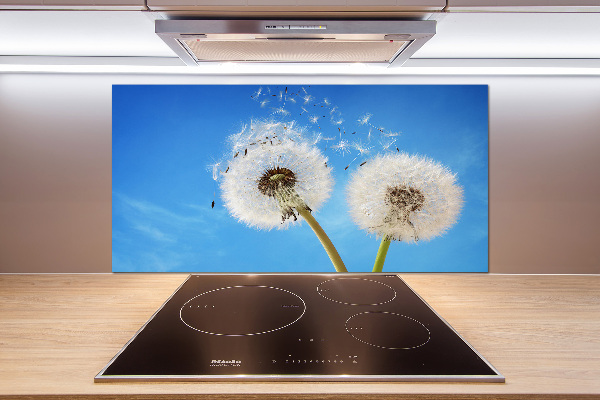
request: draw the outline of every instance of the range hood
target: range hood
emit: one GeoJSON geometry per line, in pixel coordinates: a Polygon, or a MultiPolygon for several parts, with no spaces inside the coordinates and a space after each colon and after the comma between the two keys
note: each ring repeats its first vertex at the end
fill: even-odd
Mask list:
{"type": "Polygon", "coordinates": [[[409,21],[405,20],[265,20],[174,20],[155,20],[155,31],[187,65],[197,65],[214,62],[262,62],[285,63],[375,63],[391,66],[400,66],[426,42],[435,34],[436,21],[432,20],[409,21]]]}

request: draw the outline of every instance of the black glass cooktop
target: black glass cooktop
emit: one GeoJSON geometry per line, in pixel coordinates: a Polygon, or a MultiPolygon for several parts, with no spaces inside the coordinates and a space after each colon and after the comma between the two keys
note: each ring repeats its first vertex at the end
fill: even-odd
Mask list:
{"type": "Polygon", "coordinates": [[[113,381],[291,380],[322,381],[357,381],[361,380],[398,381],[467,381],[504,382],[504,378],[465,341],[396,275],[366,274],[200,274],[190,276],[180,287],[95,378],[96,382],[113,381]]]}

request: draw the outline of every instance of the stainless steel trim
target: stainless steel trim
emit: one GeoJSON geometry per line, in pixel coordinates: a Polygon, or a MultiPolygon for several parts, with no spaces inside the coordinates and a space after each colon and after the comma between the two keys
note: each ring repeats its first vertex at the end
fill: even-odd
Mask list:
{"type": "Polygon", "coordinates": [[[201,376],[155,376],[151,375],[143,376],[104,376],[95,378],[95,383],[134,382],[190,382],[251,381],[255,382],[266,381],[299,381],[322,382],[354,382],[359,381],[382,382],[467,382],[494,383],[505,383],[504,376],[466,375],[451,375],[419,376],[405,375],[401,376],[395,375],[331,375],[327,376],[321,375],[241,375],[201,376]]]}

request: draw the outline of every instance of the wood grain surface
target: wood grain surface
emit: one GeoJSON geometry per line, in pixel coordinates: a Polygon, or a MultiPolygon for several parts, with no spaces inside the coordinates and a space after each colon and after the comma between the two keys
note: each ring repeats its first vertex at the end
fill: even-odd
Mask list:
{"type": "Polygon", "coordinates": [[[63,274],[57,275],[0,275],[0,399],[328,399],[600,399],[600,275],[586,275],[402,274],[402,278],[491,363],[506,377],[506,383],[285,383],[281,382],[227,383],[94,383],[94,377],[166,300],[186,278],[185,274],[63,274]]]}

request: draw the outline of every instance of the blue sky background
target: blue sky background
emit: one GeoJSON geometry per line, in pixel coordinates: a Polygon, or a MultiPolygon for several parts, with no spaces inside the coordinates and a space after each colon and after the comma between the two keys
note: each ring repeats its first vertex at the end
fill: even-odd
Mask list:
{"type": "MultiPolygon", "coordinates": [[[[458,176],[458,183],[464,188],[465,204],[458,222],[443,236],[414,244],[391,242],[383,272],[486,272],[488,268],[488,87],[484,85],[261,85],[114,85],[113,90],[113,130],[112,267],[114,272],[334,272],[333,265],[307,223],[284,230],[259,231],[236,221],[222,205],[218,185],[212,178],[210,165],[221,158],[227,149],[226,138],[252,119],[273,118],[288,122],[294,120],[310,132],[322,132],[325,137],[340,137],[351,142],[358,140],[373,147],[371,156],[394,138],[390,149],[427,156],[445,165],[458,176]],[[384,128],[384,132],[401,132],[397,137],[386,137],[373,127],[384,128]],[[367,113],[373,114],[366,125],[357,121],[367,113]],[[289,99],[295,95],[296,103],[284,101],[286,87],[289,99]],[[283,116],[276,110],[283,107],[291,114],[283,116]],[[311,123],[310,116],[318,116],[319,123],[311,123]],[[313,96],[305,105],[306,94],[313,96]],[[260,86],[263,92],[255,99],[260,86]]],[[[350,272],[370,272],[380,241],[355,226],[347,210],[344,187],[351,172],[367,157],[360,157],[345,171],[358,152],[343,155],[330,148],[338,139],[319,143],[329,161],[336,183],[332,198],[314,215],[330,237],[350,272]]]]}

